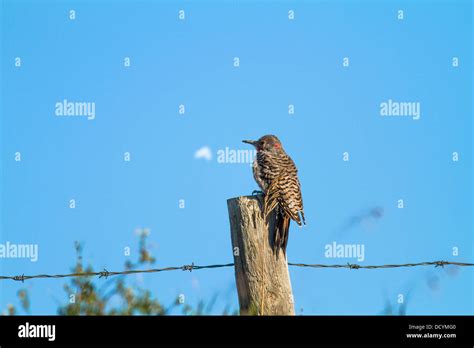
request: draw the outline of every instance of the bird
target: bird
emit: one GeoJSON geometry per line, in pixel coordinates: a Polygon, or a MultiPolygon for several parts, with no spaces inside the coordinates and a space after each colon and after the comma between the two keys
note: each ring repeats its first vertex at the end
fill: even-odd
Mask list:
{"type": "Polygon", "coordinates": [[[244,143],[253,145],[256,149],[257,153],[252,165],[253,175],[264,196],[263,211],[263,215],[266,220],[271,212],[276,209],[276,219],[274,235],[273,252],[277,258],[280,249],[282,250],[285,257],[288,240],[290,221],[293,220],[300,226],[306,223],[303,207],[303,202],[300,183],[298,177],[298,171],[292,159],[285,151],[279,139],[274,135],[265,135],[257,140],[243,140],[244,143]]]}

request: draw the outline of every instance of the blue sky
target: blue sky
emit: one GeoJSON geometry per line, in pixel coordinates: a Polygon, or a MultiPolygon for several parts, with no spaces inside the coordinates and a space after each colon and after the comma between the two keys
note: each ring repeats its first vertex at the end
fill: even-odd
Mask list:
{"type": "MultiPolygon", "coordinates": [[[[251,193],[256,188],[249,163],[217,163],[218,149],[249,149],[241,140],[276,133],[298,166],[308,225],[301,230],[292,225],[288,249],[289,262],[326,263],[357,262],[349,258],[329,259],[324,256],[325,245],[332,242],[365,245],[365,260],[360,264],[380,264],[443,260],[473,262],[472,111],[472,2],[468,1],[258,1],[67,1],[1,1],[1,206],[0,243],[38,243],[39,260],[0,258],[0,274],[66,273],[74,263],[74,240],[84,242],[84,256],[96,269],[121,270],[126,259],[123,247],[137,248],[136,228],[150,228],[149,241],[158,266],[233,262],[226,199],[251,193]],[[55,104],[64,100],[96,103],[95,119],[55,116],[55,104]],[[420,103],[421,118],[380,116],[380,104],[389,100],[420,103]],[[384,210],[381,218],[354,219],[377,207],[384,210]],[[196,159],[194,153],[205,146],[211,150],[212,160],[196,159]],[[123,161],[124,151],[131,153],[131,162],[123,161]],[[76,209],[68,208],[69,199],[76,199],[76,209]],[[295,10],[295,20],[288,20],[288,10],[295,10]],[[296,107],[294,115],[287,114],[290,103],[296,107]],[[22,162],[14,161],[15,152],[21,152],[22,162]],[[185,10],[185,20],[178,19],[179,10],[185,10]],[[179,199],[185,199],[185,209],[178,208],[179,199]],[[124,67],[125,56],[130,58],[131,67],[124,67]],[[349,67],[343,67],[343,57],[349,57],[349,67]],[[177,112],[180,104],[185,106],[184,116],[177,112]],[[459,162],[452,161],[453,152],[459,153],[459,162]],[[397,208],[398,199],[404,200],[404,209],[397,208]],[[235,56],[240,58],[240,67],[233,66],[235,56]],[[76,12],[75,20],[69,19],[70,9],[76,12]],[[21,58],[21,67],[14,66],[16,57],[21,58]],[[404,19],[397,19],[398,11],[403,9],[404,19]],[[349,152],[349,161],[343,161],[343,152],[349,152]],[[458,58],[459,66],[453,67],[453,56],[458,58]],[[456,246],[460,255],[451,255],[456,246]]],[[[474,314],[472,269],[415,268],[380,270],[358,270],[290,268],[297,314],[380,314],[388,301],[396,308],[399,293],[408,298],[407,314],[474,314]]],[[[135,278],[166,304],[182,293],[190,305],[219,295],[213,312],[219,314],[226,305],[238,308],[233,268],[212,270],[153,274],[135,278]]],[[[33,314],[56,314],[57,304],[68,300],[61,280],[30,280],[23,284],[10,281],[0,282],[0,309],[15,301],[18,288],[29,288],[33,314]]]]}

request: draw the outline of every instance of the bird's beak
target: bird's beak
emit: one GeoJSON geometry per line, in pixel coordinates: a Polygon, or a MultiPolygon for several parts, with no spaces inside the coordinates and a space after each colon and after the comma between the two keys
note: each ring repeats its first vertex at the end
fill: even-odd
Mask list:
{"type": "Polygon", "coordinates": [[[243,143],[252,144],[250,145],[256,146],[257,142],[258,141],[250,140],[242,140],[243,143]]]}

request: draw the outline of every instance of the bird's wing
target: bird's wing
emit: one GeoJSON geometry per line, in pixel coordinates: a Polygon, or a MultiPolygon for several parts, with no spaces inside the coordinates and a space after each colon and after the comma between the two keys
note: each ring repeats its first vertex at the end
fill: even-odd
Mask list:
{"type": "Polygon", "coordinates": [[[280,192],[279,187],[279,182],[278,178],[274,180],[273,180],[271,184],[267,189],[266,194],[265,192],[264,207],[264,215],[265,219],[266,219],[268,215],[272,212],[279,202],[279,196],[280,192]]]}
{"type": "Polygon", "coordinates": [[[301,220],[298,212],[302,211],[301,195],[296,177],[287,177],[285,181],[281,182],[280,196],[279,203],[282,210],[285,214],[298,223],[298,225],[301,225],[301,220]]]}
{"type": "Polygon", "coordinates": [[[277,205],[279,205],[283,213],[288,216],[299,224],[301,224],[300,218],[297,212],[302,210],[301,205],[301,194],[298,188],[299,187],[297,182],[295,183],[293,178],[282,173],[281,175],[274,180],[268,189],[265,195],[264,206],[264,214],[265,218],[274,210],[277,205]]]}
{"type": "Polygon", "coordinates": [[[302,200],[301,189],[297,174],[297,170],[291,158],[287,157],[288,164],[285,166],[285,170],[280,177],[278,181],[279,190],[279,198],[278,202],[283,212],[300,225],[304,222],[303,204],[302,200]]]}

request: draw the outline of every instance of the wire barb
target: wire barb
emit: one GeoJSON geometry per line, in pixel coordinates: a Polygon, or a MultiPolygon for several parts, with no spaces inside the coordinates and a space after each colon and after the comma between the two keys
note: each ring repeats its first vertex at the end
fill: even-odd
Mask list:
{"type": "Polygon", "coordinates": [[[104,271],[100,272],[99,273],[99,278],[101,278],[105,277],[107,279],[110,273],[107,269],[104,268],[104,271]]]}
{"type": "Polygon", "coordinates": [[[186,265],[182,266],[182,270],[185,271],[187,270],[191,272],[195,267],[194,263],[193,261],[191,265],[186,265]]]}
{"type": "Polygon", "coordinates": [[[12,277],[13,280],[18,281],[22,281],[20,282],[24,283],[25,277],[25,275],[23,274],[21,275],[12,277]]]}
{"type": "Polygon", "coordinates": [[[361,266],[357,264],[352,264],[348,263],[349,268],[352,269],[357,269],[361,268],[361,266]]]}

